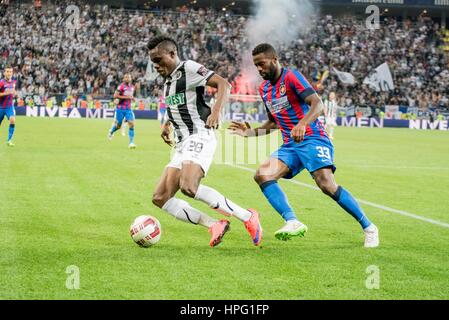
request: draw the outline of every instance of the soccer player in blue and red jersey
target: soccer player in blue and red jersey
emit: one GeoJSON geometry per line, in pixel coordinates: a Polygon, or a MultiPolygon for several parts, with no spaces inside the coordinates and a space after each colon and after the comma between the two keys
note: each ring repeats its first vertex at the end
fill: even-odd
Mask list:
{"type": "Polygon", "coordinates": [[[10,123],[9,126],[9,131],[7,143],[8,146],[14,146],[12,139],[15,129],[15,111],[13,103],[13,98],[17,95],[16,90],[16,80],[12,80],[13,72],[13,68],[8,66],[4,69],[4,77],[6,78],[0,80],[0,126],[5,116],[6,116],[10,123]]]}
{"type": "Polygon", "coordinates": [[[379,243],[377,227],[368,219],[354,197],[345,189],[335,182],[334,175],[336,168],[333,161],[334,149],[321,123],[317,118],[323,111],[322,101],[313,88],[299,71],[281,67],[275,49],[269,44],[264,43],[257,46],[253,51],[253,61],[264,81],[260,87],[260,93],[268,113],[268,120],[258,128],[251,129],[248,123],[232,122],[230,128],[233,133],[246,137],[263,135],[279,128],[282,134],[284,143],[271,157],[260,166],[256,173],[255,178],[267,200],[287,223],[275,233],[276,239],[287,240],[295,236],[303,236],[307,230],[306,226],[298,220],[285,194],[277,182],[280,178],[291,179],[305,168],[310,172],[319,188],[359,222],[365,233],[365,247],[377,247],[379,243]]]}
{"type": "Polygon", "coordinates": [[[123,83],[119,86],[114,95],[114,99],[118,99],[119,101],[117,105],[116,110],[115,120],[110,131],[109,130],[108,138],[111,139],[115,131],[119,130],[122,125],[123,120],[126,119],[129,129],[129,148],[133,149],[137,147],[134,143],[134,121],[135,119],[133,111],[131,109],[131,104],[134,99],[134,87],[131,83],[132,79],[130,74],[125,74],[123,79],[123,83]]]}

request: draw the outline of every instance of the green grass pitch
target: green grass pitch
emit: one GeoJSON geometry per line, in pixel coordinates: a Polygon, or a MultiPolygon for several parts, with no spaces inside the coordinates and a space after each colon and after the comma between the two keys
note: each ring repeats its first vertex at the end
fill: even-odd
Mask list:
{"type": "MultiPolygon", "coordinates": [[[[6,146],[7,125],[4,121],[0,129],[0,299],[449,299],[449,228],[366,205],[361,205],[380,230],[381,247],[374,249],[363,249],[363,234],[357,223],[330,199],[318,191],[286,181],[280,182],[300,218],[310,228],[305,238],[284,242],[275,239],[274,233],[283,223],[280,217],[269,205],[253,180],[251,172],[223,164],[214,164],[204,182],[243,206],[258,208],[265,233],[261,249],[252,245],[242,223],[232,217],[230,231],[219,246],[213,249],[208,246],[209,235],[206,229],[178,221],[151,205],[151,194],[169,157],[169,148],[160,140],[158,123],[154,121],[136,121],[136,150],[127,150],[128,139],[117,132],[112,142],[106,136],[112,120],[60,119],[18,117],[14,149],[6,146]],[[129,227],[133,219],[141,214],[152,214],[160,220],[163,230],[161,241],[154,247],[143,249],[133,243],[129,234],[129,227]],[[79,267],[79,289],[67,289],[66,284],[72,275],[68,266],[79,267]],[[366,288],[372,276],[370,265],[378,269],[379,289],[366,288]]],[[[449,132],[397,129],[337,128],[335,144],[336,180],[358,198],[449,224],[449,132]]],[[[188,200],[191,204],[218,218],[223,217],[201,204],[188,200]]],[[[304,172],[295,179],[313,185],[308,173],[304,172]]],[[[253,170],[257,165],[246,165],[253,170]]]]}

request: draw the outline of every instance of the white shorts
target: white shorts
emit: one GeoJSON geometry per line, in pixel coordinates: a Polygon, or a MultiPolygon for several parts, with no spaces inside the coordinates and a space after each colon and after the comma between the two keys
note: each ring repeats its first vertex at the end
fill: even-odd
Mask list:
{"type": "Polygon", "coordinates": [[[326,120],[326,126],[337,126],[336,118],[332,117],[327,117],[326,120]]]}
{"type": "Polygon", "coordinates": [[[171,167],[181,169],[183,161],[191,161],[201,166],[206,176],[214,157],[217,142],[214,130],[206,130],[189,136],[181,142],[177,143],[169,163],[166,167],[171,167]]]}

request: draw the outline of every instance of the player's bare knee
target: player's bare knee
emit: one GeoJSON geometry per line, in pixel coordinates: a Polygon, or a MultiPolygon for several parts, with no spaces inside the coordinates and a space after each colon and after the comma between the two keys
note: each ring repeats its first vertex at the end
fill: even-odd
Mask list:
{"type": "Polygon", "coordinates": [[[328,184],[323,184],[318,186],[320,187],[320,188],[323,193],[329,196],[332,196],[333,195],[331,186],[328,184]]]}
{"type": "Polygon", "coordinates": [[[191,184],[181,184],[180,187],[181,192],[185,195],[191,198],[194,198],[197,192],[198,189],[199,188],[191,184]]]}
{"type": "Polygon", "coordinates": [[[266,181],[265,176],[261,173],[260,169],[258,169],[255,174],[254,177],[254,181],[255,179],[256,183],[260,185],[266,181]]]}
{"type": "Polygon", "coordinates": [[[152,197],[152,203],[156,206],[160,208],[162,208],[164,205],[169,199],[169,197],[163,193],[161,193],[155,192],[152,197]]]}
{"type": "Polygon", "coordinates": [[[270,175],[265,175],[261,174],[257,175],[257,173],[254,177],[254,179],[257,183],[258,185],[262,185],[264,183],[269,181],[278,180],[276,176],[270,175]]]}
{"type": "Polygon", "coordinates": [[[332,180],[326,179],[322,179],[318,181],[317,182],[316,180],[317,184],[323,193],[331,197],[334,195],[338,187],[332,180]]]}

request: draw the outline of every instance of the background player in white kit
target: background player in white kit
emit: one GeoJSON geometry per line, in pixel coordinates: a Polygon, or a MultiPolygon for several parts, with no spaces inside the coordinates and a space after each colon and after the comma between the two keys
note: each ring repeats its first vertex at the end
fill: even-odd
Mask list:
{"type": "Polygon", "coordinates": [[[325,127],[330,139],[334,139],[333,132],[334,134],[334,129],[337,125],[336,118],[337,120],[337,112],[339,107],[335,92],[330,92],[329,97],[329,99],[325,100],[324,103],[325,126],[325,127]]]}
{"type": "Polygon", "coordinates": [[[190,206],[186,201],[176,198],[175,194],[180,190],[189,197],[206,203],[213,209],[228,216],[234,216],[243,222],[252,239],[254,245],[260,245],[262,238],[262,229],[260,225],[258,213],[253,209],[245,210],[231,201],[215,190],[207,186],[200,184],[201,180],[207,173],[213,159],[216,147],[216,139],[214,129],[218,128],[220,113],[229,96],[230,86],[226,80],[203,66],[193,61],[181,61],[178,55],[178,45],[173,39],[163,36],[152,38],[148,44],[150,58],[156,70],[165,80],[164,91],[166,110],[168,120],[162,127],[162,139],[171,146],[175,143],[175,153],[164,171],[153,195],[153,203],[176,218],[185,222],[201,225],[208,228],[211,235],[210,246],[214,247],[220,243],[224,234],[228,231],[230,222],[226,220],[217,220],[190,206]],[[216,102],[212,109],[204,102],[205,85],[218,89],[216,102]],[[174,130],[175,142],[170,139],[171,126],[174,130]]]}

